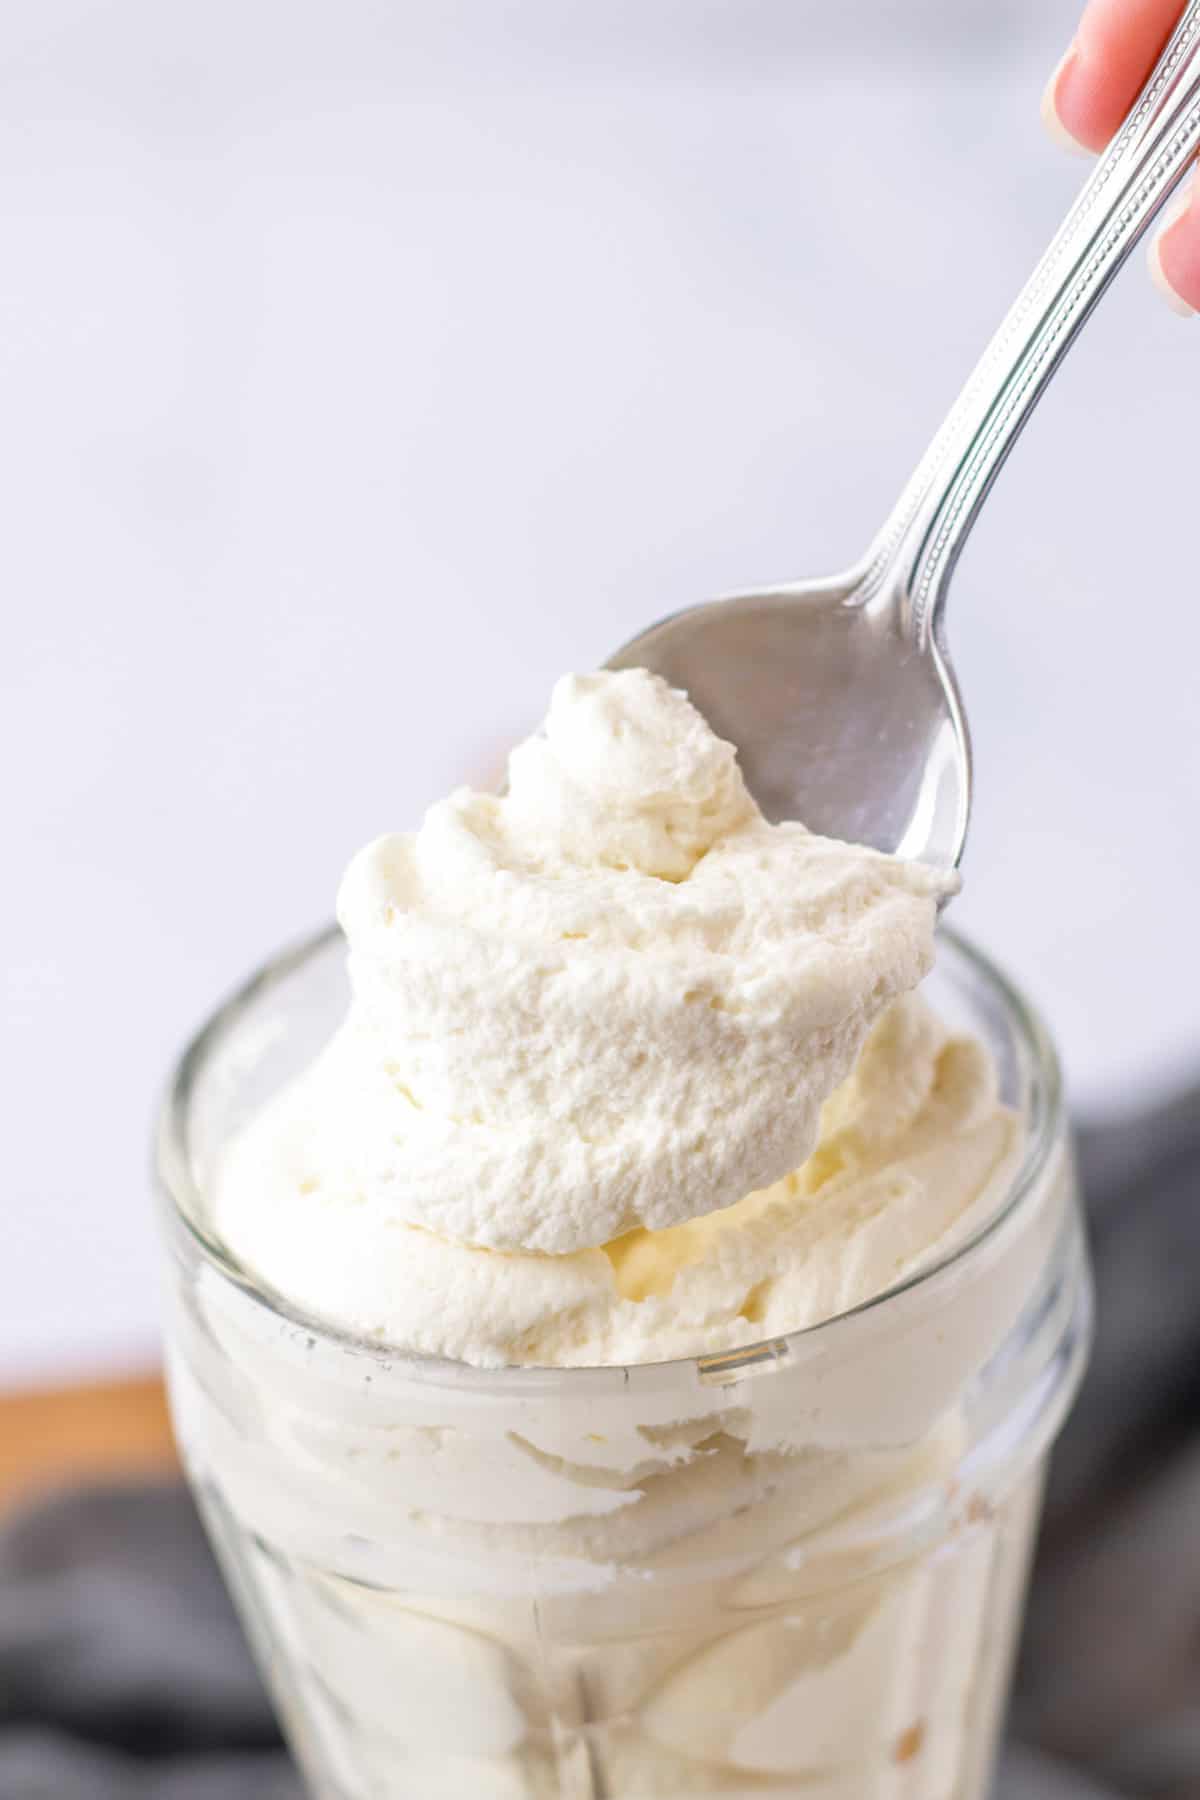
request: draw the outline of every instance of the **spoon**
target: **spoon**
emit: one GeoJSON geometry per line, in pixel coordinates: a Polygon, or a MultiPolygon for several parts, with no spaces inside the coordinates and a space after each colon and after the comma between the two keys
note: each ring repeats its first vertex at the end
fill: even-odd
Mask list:
{"type": "Polygon", "coordinates": [[[1060,361],[1119,268],[1183,177],[1200,142],[1200,0],[1191,1],[1145,88],[962,391],[867,555],[843,574],[733,596],[677,612],[628,642],[610,661],[609,667],[647,667],[685,690],[716,731],[735,744],[748,786],[769,819],[799,819],[814,831],[948,867],[960,862],[973,792],[966,716],[944,638],[946,597],[957,559],[993,481],[1060,361]]]}

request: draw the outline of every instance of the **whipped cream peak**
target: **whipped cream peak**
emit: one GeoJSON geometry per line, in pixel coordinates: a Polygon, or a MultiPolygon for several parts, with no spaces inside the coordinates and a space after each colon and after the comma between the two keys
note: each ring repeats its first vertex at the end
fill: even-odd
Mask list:
{"type": "Polygon", "coordinates": [[[556,860],[630,868],[660,879],[680,882],[721,838],[756,816],[757,810],[745,787],[732,745],[715,736],[684,694],[642,668],[563,678],[555,686],[543,729],[511,752],[505,812],[511,831],[533,843],[548,842],[556,860]]]}

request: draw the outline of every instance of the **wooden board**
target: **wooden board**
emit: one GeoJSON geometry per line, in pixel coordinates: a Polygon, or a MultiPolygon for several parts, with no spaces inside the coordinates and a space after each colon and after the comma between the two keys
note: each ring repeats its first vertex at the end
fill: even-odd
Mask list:
{"type": "Polygon", "coordinates": [[[151,1373],[104,1383],[0,1393],[0,1508],[47,1488],[76,1480],[171,1472],[178,1468],[160,1375],[151,1373]]]}

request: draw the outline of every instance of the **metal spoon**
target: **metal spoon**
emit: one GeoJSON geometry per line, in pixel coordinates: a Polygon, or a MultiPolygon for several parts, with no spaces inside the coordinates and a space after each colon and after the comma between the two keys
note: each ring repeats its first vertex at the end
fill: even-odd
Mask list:
{"type": "Polygon", "coordinates": [[[1118,269],[1185,174],[1200,141],[1200,0],[1192,0],[1119,135],[1107,151],[966,385],[869,552],[844,574],[726,598],[674,614],[623,646],[609,667],[647,666],[686,690],[717,731],[736,745],[749,787],[769,817],[800,819],[814,831],[950,867],[962,854],[971,805],[971,756],[965,713],[944,640],[945,603],[954,566],[993,480],[1060,361],[1118,269]]]}

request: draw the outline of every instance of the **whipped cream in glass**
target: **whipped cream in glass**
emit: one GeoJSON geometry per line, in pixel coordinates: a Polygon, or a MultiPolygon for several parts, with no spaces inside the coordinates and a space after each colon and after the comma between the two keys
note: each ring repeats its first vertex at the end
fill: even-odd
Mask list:
{"type": "Polygon", "coordinates": [[[1051,1050],[1022,1005],[970,951],[945,947],[927,999],[938,904],[956,878],[762,818],[734,758],[682,695],[640,670],[561,681],[542,731],[514,752],[503,797],[461,791],[431,809],[417,834],[378,839],[350,865],[338,905],[349,953],[349,1004],[339,942],[327,939],[279,963],[220,1015],[183,1064],[161,1138],[173,1255],[171,1381],[180,1436],[206,1518],[278,1695],[288,1732],[317,1795],[617,1799],[718,1794],[981,1800],[1007,1675],[1046,1448],[1076,1382],[1087,1329],[1087,1283],[1051,1050]]]}

